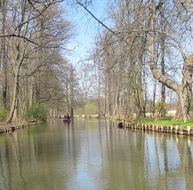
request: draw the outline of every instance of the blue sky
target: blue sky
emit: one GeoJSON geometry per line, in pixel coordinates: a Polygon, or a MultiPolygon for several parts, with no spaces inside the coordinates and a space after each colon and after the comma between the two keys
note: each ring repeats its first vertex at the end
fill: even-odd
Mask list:
{"type": "MultiPolygon", "coordinates": [[[[95,39],[96,36],[98,31],[99,25],[83,8],[79,7],[80,8],[74,8],[74,10],[71,8],[68,14],[68,19],[75,25],[74,30],[75,35],[74,36],[70,41],[69,45],[68,43],[68,48],[72,50],[67,56],[67,57],[72,64],[76,65],[81,59],[85,59],[87,57],[88,53],[94,45],[95,39]]],[[[106,6],[107,1],[105,0],[95,0],[89,8],[96,17],[102,20],[103,20],[105,16],[106,6]]]]}

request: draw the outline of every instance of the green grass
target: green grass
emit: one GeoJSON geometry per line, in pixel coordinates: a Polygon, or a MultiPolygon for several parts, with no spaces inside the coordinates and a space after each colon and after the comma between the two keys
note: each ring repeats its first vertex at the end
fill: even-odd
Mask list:
{"type": "Polygon", "coordinates": [[[157,119],[146,118],[138,121],[133,121],[135,125],[136,124],[148,124],[162,126],[177,126],[185,128],[188,126],[191,126],[189,127],[193,128],[193,120],[190,120],[185,123],[184,124],[183,120],[177,120],[169,118],[165,118],[159,119],[161,118],[157,119]]]}

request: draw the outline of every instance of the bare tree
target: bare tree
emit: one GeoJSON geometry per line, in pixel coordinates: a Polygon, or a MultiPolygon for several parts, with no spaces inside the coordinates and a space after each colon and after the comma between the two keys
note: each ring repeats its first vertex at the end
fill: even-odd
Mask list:
{"type": "MultiPolygon", "coordinates": [[[[190,100],[192,96],[192,65],[193,59],[189,49],[187,43],[187,38],[192,42],[191,30],[192,24],[192,8],[190,2],[174,1],[168,2],[163,0],[157,1],[152,0],[150,1],[138,1],[126,0],[124,1],[114,1],[115,5],[112,9],[111,16],[114,24],[113,28],[109,27],[100,20],[90,11],[88,6],[82,2],[77,3],[82,7],[100,24],[105,28],[112,37],[110,37],[112,42],[110,43],[111,51],[108,47],[108,55],[104,50],[104,54],[108,56],[113,52],[114,57],[111,57],[111,64],[113,59],[115,64],[113,68],[118,67],[122,61],[119,52],[123,43],[126,46],[124,55],[128,65],[130,73],[129,76],[134,89],[131,85],[129,91],[132,87],[133,96],[135,100],[135,105],[138,110],[138,117],[140,117],[140,112],[144,112],[144,88],[143,77],[141,74],[146,61],[150,67],[151,73],[156,80],[162,83],[162,102],[165,102],[165,87],[168,87],[176,92],[180,100],[184,121],[190,118],[189,111],[190,113],[190,100]],[[172,56],[179,60],[181,59],[183,63],[180,65],[170,61],[170,56],[172,56]],[[179,73],[177,78],[174,73],[179,73]],[[113,51],[116,46],[116,52],[113,51]],[[178,78],[182,78],[181,82],[178,78]],[[160,30],[160,24],[162,25],[160,30]]],[[[119,90],[117,90],[116,99],[117,101],[119,98],[119,90]]],[[[113,106],[117,107],[115,100],[113,106]]]]}
{"type": "MultiPolygon", "coordinates": [[[[2,24],[0,36],[1,38],[1,50],[0,54],[4,75],[3,101],[6,108],[7,104],[7,77],[11,82],[9,88],[9,96],[11,100],[10,107],[10,111],[7,120],[8,124],[10,122],[16,121],[19,114],[24,116],[28,106],[32,105],[32,102],[37,102],[39,105],[50,100],[49,92],[47,97],[43,98],[46,84],[48,88],[52,88],[43,81],[46,80],[48,71],[54,70],[53,66],[60,61],[54,57],[54,52],[59,52],[63,45],[67,42],[71,35],[70,31],[71,25],[68,21],[64,20],[58,5],[59,1],[54,0],[48,1],[40,1],[26,0],[24,1],[1,1],[1,20],[2,24]],[[12,72],[14,76],[10,76],[12,72]],[[9,56],[6,59],[5,55],[9,56]]],[[[64,91],[61,87],[60,91],[64,91]]]]}

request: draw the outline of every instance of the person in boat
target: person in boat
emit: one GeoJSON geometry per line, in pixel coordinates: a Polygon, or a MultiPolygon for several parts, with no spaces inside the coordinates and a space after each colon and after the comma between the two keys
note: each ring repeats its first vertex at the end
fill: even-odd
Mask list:
{"type": "Polygon", "coordinates": [[[71,118],[69,114],[67,113],[68,114],[64,115],[64,121],[70,121],[71,118]]]}
{"type": "Polygon", "coordinates": [[[119,122],[117,127],[120,128],[124,128],[124,124],[123,123],[124,121],[123,120],[119,122]]]}

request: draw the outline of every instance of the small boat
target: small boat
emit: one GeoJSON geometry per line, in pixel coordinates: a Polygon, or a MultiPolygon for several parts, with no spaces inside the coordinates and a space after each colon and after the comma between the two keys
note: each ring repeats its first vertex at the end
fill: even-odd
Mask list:
{"type": "Polygon", "coordinates": [[[70,122],[72,120],[65,118],[62,120],[65,122],[70,122]]]}
{"type": "Polygon", "coordinates": [[[63,121],[66,122],[70,122],[71,120],[71,116],[70,118],[69,114],[65,115],[64,114],[63,121]]]}

